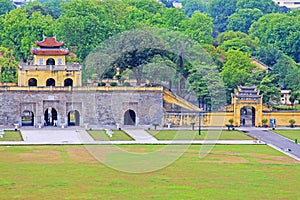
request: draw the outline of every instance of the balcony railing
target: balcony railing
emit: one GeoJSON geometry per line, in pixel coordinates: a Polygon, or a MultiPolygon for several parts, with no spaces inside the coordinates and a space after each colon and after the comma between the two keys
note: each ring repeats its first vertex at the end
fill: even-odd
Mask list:
{"type": "Polygon", "coordinates": [[[76,64],[60,65],[34,65],[20,64],[19,67],[20,70],[24,71],[28,70],[32,71],[35,70],[39,71],[39,70],[43,71],[47,70],[52,71],[79,71],[81,70],[81,66],[80,64],[76,64]]]}

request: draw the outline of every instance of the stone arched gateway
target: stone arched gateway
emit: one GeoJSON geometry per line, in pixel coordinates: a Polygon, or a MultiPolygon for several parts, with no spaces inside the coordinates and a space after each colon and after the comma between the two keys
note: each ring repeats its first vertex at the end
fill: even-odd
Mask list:
{"type": "Polygon", "coordinates": [[[130,109],[126,111],[124,115],[124,125],[136,125],[136,115],[135,111],[134,111],[130,109]]]}
{"type": "Polygon", "coordinates": [[[228,108],[230,107],[232,110],[234,114],[234,120],[233,118],[234,124],[232,125],[239,126],[243,125],[254,126],[260,126],[262,125],[261,121],[262,121],[263,112],[265,111],[269,111],[270,109],[263,105],[262,97],[259,93],[256,86],[239,86],[238,88],[232,96],[232,103],[228,108]]]}
{"type": "Polygon", "coordinates": [[[68,113],[68,126],[80,126],[80,114],[78,110],[73,110],[69,112],[68,113]]]}

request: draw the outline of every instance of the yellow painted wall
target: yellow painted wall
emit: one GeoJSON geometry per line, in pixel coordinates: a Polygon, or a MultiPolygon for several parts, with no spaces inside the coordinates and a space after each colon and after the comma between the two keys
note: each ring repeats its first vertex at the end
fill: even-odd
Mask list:
{"type": "Polygon", "coordinates": [[[62,71],[38,70],[33,70],[25,71],[19,70],[18,73],[18,86],[28,86],[28,80],[31,78],[35,78],[37,81],[37,86],[46,86],[46,80],[52,77],[55,81],[55,86],[64,86],[64,80],[68,78],[72,79],[73,81],[73,86],[81,86],[81,71],[72,71],[68,72],[66,71],[62,71]]]}
{"type": "MultiPolygon", "coordinates": [[[[197,127],[199,123],[199,119],[197,113],[171,113],[169,114],[165,114],[164,119],[164,123],[165,127],[168,123],[170,123],[174,126],[191,126],[193,122],[197,127]]],[[[229,123],[229,119],[234,118],[234,113],[232,112],[213,112],[211,113],[205,113],[201,119],[201,126],[216,126],[221,127],[219,126],[224,126],[229,123]]]]}
{"type": "Polygon", "coordinates": [[[34,60],[34,65],[39,65],[39,58],[43,58],[44,60],[44,64],[42,65],[46,65],[46,61],[50,58],[53,58],[55,61],[55,65],[58,65],[58,58],[61,58],[62,60],[62,64],[60,65],[65,65],[66,61],[65,57],[64,55],[52,56],[46,56],[38,55],[34,55],[34,59],[33,62],[34,60]]]}
{"type": "MultiPolygon", "coordinates": [[[[240,126],[240,118],[236,119],[233,112],[213,112],[211,113],[205,113],[204,117],[202,118],[201,119],[201,126],[217,127],[221,127],[227,125],[225,124],[229,124],[229,119],[234,119],[233,125],[236,126],[240,126]]],[[[263,113],[261,114],[263,115],[258,117],[256,114],[256,119],[260,118],[260,121],[256,121],[257,126],[259,127],[263,125],[261,121],[263,119],[268,119],[268,121],[267,125],[270,126],[270,119],[272,118],[276,119],[276,126],[290,126],[289,121],[290,119],[294,119],[296,121],[295,125],[300,127],[300,112],[271,112],[269,113],[263,113]]],[[[178,114],[165,114],[164,120],[164,124],[166,127],[167,123],[171,123],[174,126],[191,126],[191,123],[194,123],[197,127],[199,123],[198,121],[198,117],[196,113],[189,113],[191,114],[185,113],[178,114]]]]}
{"type": "Polygon", "coordinates": [[[297,122],[293,125],[300,126],[300,112],[271,112],[269,113],[263,113],[262,118],[265,119],[265,118],[269,120],[268,121],[267,125],[270,126],[270,119],[276,119],[276,126],[289,126],[289,120],[293,119],[297,122]]]}

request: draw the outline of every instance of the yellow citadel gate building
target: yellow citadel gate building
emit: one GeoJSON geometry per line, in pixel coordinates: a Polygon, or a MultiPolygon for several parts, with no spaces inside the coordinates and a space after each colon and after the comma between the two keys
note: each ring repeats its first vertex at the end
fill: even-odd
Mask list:
{"type": "Polygon", "coordinates": [[[55,37],[44,37],[44,41],[36,41],[35,43],[39,48],[31,48],[31,52],[33,56],[33,63],[28,65],[20,65],[18,72],[18,86],[77,86],[81,86],[81,66],[78,64],[66,64],[66,56],[69,52],[69,49],[63,48],[64,42],[58,42],[55,37]]]}

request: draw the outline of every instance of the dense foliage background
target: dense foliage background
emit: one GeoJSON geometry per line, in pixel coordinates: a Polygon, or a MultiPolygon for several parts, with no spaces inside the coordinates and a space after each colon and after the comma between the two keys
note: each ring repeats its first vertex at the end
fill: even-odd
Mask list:
{"type": "MultiPolygon", "coordinates": [[[[299,48],[300,38],[300,11],[277,6],[272,0],[181,0],[183,9],[173,8],[171,3],[163,0],[161,4],[155,0],[105,0],[101,1],[95,0],[72,0],[68,2],[61,0],[38,0],[15,9],[9,0],[0,0],[0,54],[1,82],[16,81],[14,77],[16,62],[27,62],[32,59],[29,50],[36,40],[43,40],[43,35],[50,36],[56,35],[58,40],[63,40],[72,52],[69,60],[83,63],[90,52],[102,42],[113,35],[137,28],[152,27],[164,28],[189,37],[205,48],[214,60],[225,84],[228,97],[238,85],[256,85],[264,96],[264,103],[275,104],[279,101],[280,89],[291,89],[293,93],[293,100],[297,100],[300,76],[299,68],[300,54],[299,48]],[[268,72],[258,68],[251,62],[251,58],[256,58],[273,69],[268,72]]],[[[142,59],[146,60],[147,67],[145,73],[149,72],[149,68],[162,70],[165,65],[171,66],[182,74],[188,81],[188,90],[193,90],[203,104],[209,95],[206,83],[199,75],[196,67],[191,66],[183,57],[171,55],[164,52],[146,51],[148,52],[139,52],[135,57],[126,55],[115,64],[121,67],[131,64],[131,69],[138,66],[142,59]],[[150,63],[155,62],[161,63],[161,67],[150,63]]],[[[85,74],[89,77],[101,79],[114,77],[116,72],[112,70],[103,76],[98,74],[85,74]]]]}

